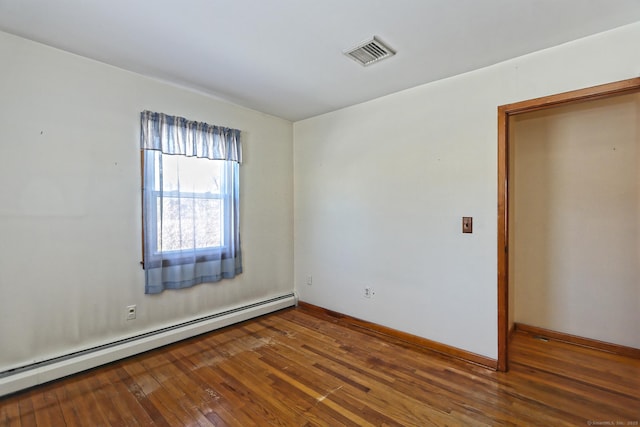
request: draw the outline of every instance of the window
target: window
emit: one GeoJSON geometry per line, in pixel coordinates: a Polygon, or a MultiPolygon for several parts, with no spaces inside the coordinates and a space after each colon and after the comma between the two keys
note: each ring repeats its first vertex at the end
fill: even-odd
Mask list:
{"type": "Polygon", "coordinates": [[[223,185],[224,170],[229,166],[226,161],[163,154],[158,151],[147,151],[145,166],[154,168],[151,198],[151,208],[149,212],[156,226],[149,237],[151,259],[145,261],[154,263],[154,259],[164,255],[163,262],[168,266],[171,262],[180,263],[182,252],[193,249],[202,257],[219,252],[225,245],[224,234],[225,216],[228,220],[232,191],[227,185],[223,185]]]}
{"type": "Polygon", "coordinates": [[[143,112],[141,118],[141,136],[143,179],[143,262],[146,275],[146,293],[157,293],[167,289],[179,289],[206,282],[213,282],[232,277],[242,272],[239,233],[239,194],[238,187],[239,161],[241,154],[239,131],[200,123],[159,113],[143,112]]]}

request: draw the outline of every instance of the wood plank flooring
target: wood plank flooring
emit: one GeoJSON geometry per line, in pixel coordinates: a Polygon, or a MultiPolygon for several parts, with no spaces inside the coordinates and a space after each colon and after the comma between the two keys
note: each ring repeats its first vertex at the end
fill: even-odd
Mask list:
{"type": "Polygon", "coordinates": [[[511,343],[511,371],[500,373],[449,358],[391,339],[298,309],[289,309],[236,325],[0,399],[0,426],[343,426],[443,426],[640,425],[640,361],[553,341],[545,342],[523,333],[516,334],[511,343]]]}

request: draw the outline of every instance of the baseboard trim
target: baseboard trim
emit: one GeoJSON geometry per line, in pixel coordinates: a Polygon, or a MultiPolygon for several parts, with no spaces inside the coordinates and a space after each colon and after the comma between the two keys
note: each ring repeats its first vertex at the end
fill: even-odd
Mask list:
{"type": "Polygon", "coordinates": [[[640,359],[640,349],[606,342],[578,336],[542,328],[520,323],[515,323],[513,328],[517,331],[558,341],[566,342],[572,344],[595,349],[606,352],[622,356],[630,357],[636,359],[640,359]]]}
{"type": "Polygon", "coordinates": [[[4,372],[0,377],[0,397],[39,385],[109,363],[215,330],[296,305],[297,301],[296,295],[292,293],[229,309],[200,318],[126,339],[62,356],[49,360],[4,372]]]}
{"type": "Polygon", "coordinates": [[[371,332],[398,340],[426,350],[432,351],[457,359],[493,370],[497,370],[497,360],[493,359],[451,346],[377,324],[317,306],[303,301],[298,301],[298,309],[303,310],[318,317],[335,321],[345,325],[356,327],[371,332]]]}

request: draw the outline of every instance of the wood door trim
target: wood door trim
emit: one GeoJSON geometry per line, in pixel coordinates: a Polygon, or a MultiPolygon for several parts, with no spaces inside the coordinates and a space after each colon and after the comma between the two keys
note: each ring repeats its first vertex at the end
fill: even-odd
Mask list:
{"type": "Polygon", "coordinates": [[[640,91],[640,77],[625,80],[562,93],[499,106],[497,110],[498,114],[498,234],[497,242],[498,284],[498,310],[497,314],[498,338],[498,354],[497,367],[499,371],[506,371],[508,367],[508,319],[509,311],[508,300],[509,296],[508,289],[508,241],[509,233],[508,214],[509,154],[508,150],[509,124],[510,116],[554,107],[562,105],[606,98],[640,91]]]}

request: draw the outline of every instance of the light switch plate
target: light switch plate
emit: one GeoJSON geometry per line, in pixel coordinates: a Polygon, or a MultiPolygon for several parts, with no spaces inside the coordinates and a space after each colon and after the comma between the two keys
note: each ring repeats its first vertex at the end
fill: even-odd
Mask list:
{"type": "Polygon", "coordinates": [[[473,231],[473,218],[471,217],[463,217],[462,220],[462,232],[465,233],[472,233],[473,231]]]}

